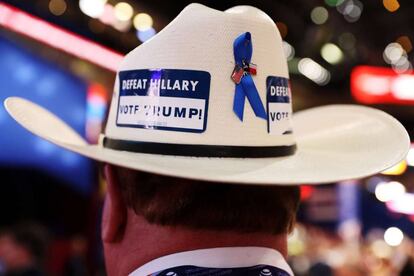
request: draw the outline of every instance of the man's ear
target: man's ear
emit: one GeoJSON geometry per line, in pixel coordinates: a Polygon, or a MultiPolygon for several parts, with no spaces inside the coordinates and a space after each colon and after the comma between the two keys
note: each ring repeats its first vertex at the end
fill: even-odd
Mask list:
{"type": "Polygon", "coordinates": [[[109,243],[116,242],[121,239],[125,228],[127,216],[127,209],[124,203],[121,193],[119,184],[113,167],[108,164],[104,164],[104,173],[107,185],[107,191],[104,205],[102,223],[102,237],[103,241],[109,243]]]}

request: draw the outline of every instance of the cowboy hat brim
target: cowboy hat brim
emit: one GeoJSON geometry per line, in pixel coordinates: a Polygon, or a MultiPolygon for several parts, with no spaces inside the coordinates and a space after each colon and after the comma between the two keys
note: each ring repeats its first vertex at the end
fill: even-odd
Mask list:
{"type": "Polygon", "coordinates": [[[172,156],[155,154],[136,153],[105,148],[101,145],[91,145],[66,124],[50,112],[31,102],[21,98],[12,97],[5,100],[6,111],[21,125],[33,133],[57,145],[95,160],[132,169],[169,176],[217,182],[248,184],[271,184],[290,185],[328,183],[351,179],[360,178],[380,172],[394,165],[404,159],[408,151],[410,143],[408,135],[403,126],[394,118],[386,113],[376,109],[355,105],[331,105],[313,108],[295,113],[293,117],[293,128],[297,143],[297,150],[295,154],[287,157],[267,158],[215,158],[172,156]]]}

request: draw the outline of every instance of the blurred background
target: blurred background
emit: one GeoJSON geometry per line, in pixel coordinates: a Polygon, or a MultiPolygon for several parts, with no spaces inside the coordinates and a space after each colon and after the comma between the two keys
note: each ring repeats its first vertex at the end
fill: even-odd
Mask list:
{"type": "MultiPolygon", "coordinates": [[[[96,142],[105,118],[117,67],[125,54],[153,36],[174,18],[190,1],[130,0],[40,0],[33,1],[2,0],[0,4],[0,102],[9,96],[21,96],[40,104],[61,117],[92,143],[96,142]]],[[[413,58],[414,26],[411,21],[414,10],[414,2],[409,0],[383,0],[373,1],[351,0],[257,0],[253,1],[198,1],[213,8],[224,10],[236,5],[247,4],[256,6],[271,16],[284,41],[284,48],[289,64],[295,111],[310,107],[335,103],[354,103],[373,106],[391,114],[400,120],[414,138],[414,87],[413,58]]],[[[99,236],[99,220],[104,192],[104,183],[98,174],[97,165],[85,158],[57,147],[32,135],[14,122],[0,104],[0,275],[9,267],[23,267],[29,260],[35,260],[48,275],[105,275],[99,236]]],[[[301,189],[302,203],[298,218],[298,225],[289,238],[290,263],[297,275],[414,275],[414,148],[413,145],[405,161],[374,177],[314,187],[304,184],[301,189]]]]}

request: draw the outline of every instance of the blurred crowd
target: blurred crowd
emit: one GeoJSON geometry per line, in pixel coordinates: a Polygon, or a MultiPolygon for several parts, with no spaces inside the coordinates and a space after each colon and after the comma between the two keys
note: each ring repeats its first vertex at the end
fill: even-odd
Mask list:
{"type": "MultiPolygon", "coordinates": [[[[348,226],[337,231],[330,232],[314,226],[298,224],[289,237],[289,262],[296,276],[414,276],[414,242],[407,237],[397,246],[392,246],[386,243],[383,238],[383,231],[379,229],[372,230],[362,237],[355,226],[348,226]]],[[[87,239],[81,235],[76,235],[67,240],[63,240],[52,236],[45,227],[34,223],[25,223],[2,229],[0,233],[0,276],[28,276],[59,275],[70,276],[105,275],[102,261],[88,259],[88,252],[89,248],[87,239]]]]}
{"type": "Polygon", "coordinates": [[[87,260],[88,244],[85,237],[78,235],[74,236],[68,240],[62,240],[52,237],[47,228],[35,223],[32,222],[28,223],[22,223],[0,230],[0,276],[36,276],[51,275],[78,276],[91,275],[88,270],[87,265],[87,260]]]}
{"type": "Polygon", "coordinates": [[[290,257],[289,261],[296,276],[395,276],[399,275],[404,276],[414,275],[414,245],[413,241],[405,237],[403,241],[397,246],[392,246],[386,243],[383,238],[384,231],[379,229],[372,230],[363,237],[360,235],[358,230],[352,230],[347,227],[346,231],[330,232],[315,227],[309,226],[298,225],[289,238],[289,249],[290,257]]]}

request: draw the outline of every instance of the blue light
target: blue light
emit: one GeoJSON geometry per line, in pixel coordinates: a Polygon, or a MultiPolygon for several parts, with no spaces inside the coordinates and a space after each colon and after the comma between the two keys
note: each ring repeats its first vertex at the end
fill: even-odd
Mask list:
{"type": "Polygon", "coordinates": [[[79,166],[80,161],[82,161],[79,155],[69,151],[62,151],[61,154],[61,159],[63,164],[69,167],[76,167],[78,164],[79,166]]]}
{"type": "Polygon", "coordinates": [[[43,77],[42,80],[41,78],[37,84],[36,89],[40,96],[50,96],[55,93],[54,92],[58,90],[57,85],[57,84],[54,80],[53,76],[49,76],[51,77],[43,77]]]}
{"type": "Polygon", "coordinates": [[[103,105],[99,104],[95,104],[91,103],[93,104],[88,104],[87,109],[87,117],[90,118],[101,120],[104,118],[106,110],[106,107],[103,105]]]}
{"type": "MultiPolygon", "coordinates": [[[[6,39],[0,34],[0,82],[1,86],[0,97],[0,103],[10,96],[16,96],[25,98],[45,107],[64,121],[81,135],[85,136],[86,120],[86,100],[88,84],[83,80],[65,70],[61,69],[54,64],[34,55],[17,44],[6,39]]],[[[1,104],[0,109],[0,124],[1,128],[0,143],[0,166],[23,166],[46,172],[50,175],[61,180],[63,184],[69,185],[78,192],[86,194],[92,191],[93,168],[91,161],[79,155],[67,151],[53,144],[35,136],[16,123],[6,112],[1,104]]]]}
{"type": "Polygon", "coordinates": [[[71,112],[71,119],[75,122],[79,124],[85,124],[86,117],[86,113],[85,106],[79,106],[75,107],[72,107],[71,112]]]}
{"type": "Polygon", "coordinates": [[[0,122],[1,124],[3,120],[4,121],[7,117],[6,117],[7,115],[5,110],[1,105],[0,107],[0,122]]]}
{"type": "Polygon", "coordinates": [[[56,146],[49,142],[43,139],[36,137],[34,137],[34,146],[35,148],[40,154],[45,155],[51,155],[56,148],[56,146]]]}
{"type": "Polygon", "coordinates": [[[144,42],[148,40],[156,34],[156,32],[154,28],[150,28],[144,31],[137,31],[137,35],[138,39],[142,42],[144,42]]]}
{"type": "Polygon", "coordinates": [[[15,69],[14,76],[19,83],[25,84],[35,79],[35,70],[32,66],[25,64],[17,64],[16,66],[15,64],[15,69]]]}

